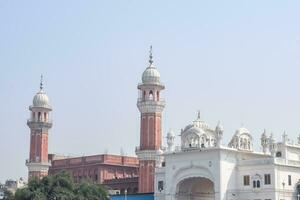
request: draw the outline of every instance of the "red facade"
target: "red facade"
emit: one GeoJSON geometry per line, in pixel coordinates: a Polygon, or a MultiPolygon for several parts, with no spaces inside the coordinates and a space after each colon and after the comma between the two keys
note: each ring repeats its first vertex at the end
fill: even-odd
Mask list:
{"type": "Polygon", "coordinates": [[[103,184],[110,188],[108,189],[119,190],[123,193],[126,189],[128,192],[136,192],[138,189],[138,184],[137,180],[138,174],[138,159],[135,157],[112,155],[103,154],[105,155],[99,155],[79,157],[62,159],[56,160],[52,160],[52,165],[49,170],[49,174],[54,174],[64,170],[70,172],[73,176],[75,182],[80,182],[81,180],[88,179],[98,183],[103,184]]]}
{"type": "Polygon", "coordinates": [[[141,125],[140,144],[140,150],[158,150],[161,146],[161,113],[142,113],[141,116],[141,125]]]}
{"type": "Polygon", "coordinates": [[[44,131],[44,132],[37,130],[32,130],[31,136],[30,139],[30,151],[29,160],[32,162],[48,162],[48,133],[44,131]]]}

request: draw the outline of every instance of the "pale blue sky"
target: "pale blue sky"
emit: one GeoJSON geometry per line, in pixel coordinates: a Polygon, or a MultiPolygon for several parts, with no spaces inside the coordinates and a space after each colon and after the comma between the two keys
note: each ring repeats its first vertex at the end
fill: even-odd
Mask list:
{"type": "Polygon", "coordinates": [[[149,46],[153,44],[155,64],[161,73],[161,79],[166,85],[164,96],[168,104],[163,115],[163,134],[171,128],[179,135],[179,130],[196,118],[196,110],[201,109],[203,119],[214,127],[219,119],[224,127],[224,143],[228,142],[236,129],[243,123],[252,133],[257,144],[264,127],[279,139],[285,129],[293,140],[300,134],[299,114],[300,110],[299,76],[300,72],[300,1],[252,1],[97,1],[0,1],[0,114],[0,159],[0,181],[10,178],[27,177],[25,163],[29,150],[29,129],[25,123],[29,115],[28,107],[39,86],[39,77],[42,72],[45,78],[45,89],[50,99],[53,110],[52,116],[54,123],[49,135],[49,152],[54,153],[77,155],[99,154],[108,149],[108,153],[119,153],[121,146],[128,155],[134,155],[134,149],[139,143],[139,113],[136,107],[137,91],[136,87],[147,64],[149,46]]]}

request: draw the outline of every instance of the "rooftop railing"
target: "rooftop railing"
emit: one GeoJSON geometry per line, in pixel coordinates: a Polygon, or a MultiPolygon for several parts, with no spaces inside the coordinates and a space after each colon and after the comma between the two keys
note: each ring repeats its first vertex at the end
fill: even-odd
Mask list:
{"type": "Polygon", "coordinates": [[[52,119],[43,120],[33,119],[27,119],[27,123],[52,123],[52,119]]]}

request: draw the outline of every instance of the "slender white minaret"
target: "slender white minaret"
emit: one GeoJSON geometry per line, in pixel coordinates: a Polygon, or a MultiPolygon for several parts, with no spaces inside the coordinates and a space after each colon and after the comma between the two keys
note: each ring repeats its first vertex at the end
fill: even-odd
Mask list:
{"type": "Polygon", "coordinates": [[[166,136],[167,142],[167,147],[168,145],[167,151],[170,152],[174,151],[174,144],[175,136],[172,130],[170,130],[167,134],[167,138],[166,136]]]}
{"type": "Polygon", "coordinates": [[[30,129],[30,150],[29,159],[25,161],[28,168],[28,178],[36,177],[41,178],[48,175],[48,170],[51,164],[48,161],[48,130],[52,127],[52,123],[49,118],[49,114],[52,109],[49,104],[49,100],[46,94],[43,89],[43,78],[41,75],[40,89],[38,93],[34,96],[33,101],[33,105],[28,108],[31,112],[31,117],[27,120],[27,124],[30,129]]]}
{"type": "Polygon", "coordinates": [[[282,141],[284,145],[285,143],[285,146],[288,142],[289,141],[288,136],[286,133],[286,132],[285,130],[282,136],[282,141]]]}
{"type": "Polygon", "coordinates": [[[269,140],[269,150],[272,156],[275,156],[276,150],[276,142],[273,136],[273,133],[271,133],[269,140]]]}
{"type": "Polygon", "coordinates": [[[217,136],[217,142],[216,140],[217,144],[216,143],[217,147],[220,147],[222,144],[223,134],[224,130],[221,124],[220,125],[220,121],[219,121],[215,129],[215,132],[217,136]]]}
{"type": "Polygon", "coordinates": [[[265,154],[269,153],[268,152],[268,146],[269,140],[268,142],[269,138],[267,136],[266,129],[264,129],[264,131],[261,136],[261,144],[264,155],[265,154]]]}

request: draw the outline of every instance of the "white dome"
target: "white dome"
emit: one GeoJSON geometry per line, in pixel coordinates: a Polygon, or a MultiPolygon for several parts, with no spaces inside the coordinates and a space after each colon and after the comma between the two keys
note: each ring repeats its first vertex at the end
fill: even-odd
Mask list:
{"type": "Polygon", "coordinates": [[[244,127],[242,127],[237,130],[236,131],[236,135],[240,135],[246,133],[246,134],[250,134],[249,130],[244,127]]]}
{"type": "Polygon", "coordinates": [[[150,66],[146,68],[146,69],[143,73],[142,78],[142,82],[145,83],[149,83],[156,84],[160,83],[160,74],[158,70],[151,64],[150,66]]]}
{"type": "Polygon", "coordinates": [[[242,128],[237,129],[228,146],[232,148],[235,148],[241,150],[245,150],[252,151],[253,145],[252,140],[252,136],[250,134],[249,130],[244,127],[240,127],[242,128]]]}
{"type": "Polygon", "coordinates": [[[167,132],[167,136],[168,138],[173,137],[175,136],[173,131],[172,130],[169,130],[168,134],[167,132]]]}
{"type": "Polygon", "coordinates": [[[33,101],[33,107],[38,107],[51,108],[49,104],[49,99],[45,92],[42,90],[41,90],[34,96],[33,101]]]}

